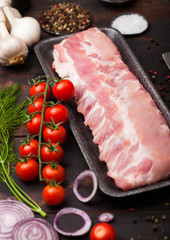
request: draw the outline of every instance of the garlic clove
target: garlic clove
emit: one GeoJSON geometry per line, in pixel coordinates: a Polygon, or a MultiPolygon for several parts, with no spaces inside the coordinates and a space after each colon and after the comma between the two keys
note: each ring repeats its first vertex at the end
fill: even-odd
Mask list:
{"type": "Polygon", "coordinates": [[[14,16],[18,18],[21,18],[22,16],[19,11],[15,8],[11,7],[11,10],[14,16]]]}
{"type": "Polygon", "coordinates": [[[35,43],[39,41],[41,32],[40,26],[37,20],[31,17],[24,17],[22,18],[16,18],[16,20],[15,25],[12,25],[11,28],[10,34],[24,41],[27,45],[29,47],[33,46],[35,43]]]}
{"type": "Polygon", "coordinates": [[[10,66],[18,64],[23,64],[28,54],[28,48],[25,42],[17,38],[10,35],[6,27],[6,21],[5,16],[2,9],[0,7],[0,64],[4,65],[5,66],[10,66]]]}
{"type": "Polygon", "coordinates": [[[22,40],[26,43],[28,47],[30,47],[39,41],[40,37],[41,31],[40,25],[38,21],[32,17],[23,17],[19,18],[15,17],[11,10],[10,6],[7,5],[3,7],[3,10],[11,26],[10,34],[22,40]]]}
{"type": "Polygon", "coordinates": [[[0,9],[2,7],[11,5],[12,1],[13,0],[0,0],[0,9]]]}
{"type": "MultiPolygon", "coordinates": [[[[19,11],[15,8],[11,7],[11,10],[14,16],[18,18],[21,18],[22,16],[19,11]]],[[[10,31],[11,27],[11,26],[7,18],[6,19],[6,26],[9,31],[10,31]]]]}
{"type": "Polygon", "coordinates": [[[7,38],[0,39],[0,44],[1,48],[0,55],[0,64],[2,64],[4,66],[10,66],[14,65],[23,64],[28,55],[28,49],[25,43],[19,39],[15,37],[9,35],[7,38]]]}

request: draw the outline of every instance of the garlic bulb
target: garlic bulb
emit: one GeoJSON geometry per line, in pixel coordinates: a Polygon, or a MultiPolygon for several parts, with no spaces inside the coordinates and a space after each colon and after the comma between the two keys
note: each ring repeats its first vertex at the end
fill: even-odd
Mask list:
{"type": "Polygon", "coordinates": [[[0,39],[0,63],[5,66],[10,66],[15,65],[22,64],[26,61],[24,61],[26,58],[28,54],[28,49],[26,45],[20,40],[12,36],[9,36],[5,39],[0,39]]]}
{"type": "Polygon", "coordinates": [[[26,43],[28,47],[30,47],[34,44],[39,41],[41,32],[40,26],[37,20],[31,17],[25,17],[19,18],[15,17],[10,8],[10,6],[6,5],[3,8],[5,14],[11,26],[11,29],[10,34],[20,39],[26,43]]]}
{"type": "MultiPolygon", "coordinates": [[[[11,10],[14,16],[18,18],[21,18],[22,16],[19,11],[15,8],[11,7],[11,10]]],[[[11,28],[10,23],[9,24],[7,17],[6,19],[6,26],[9,31],[10,31],[11,28]]]]}
{"type": "Polygon", "coordinates": [[[22,16],[18,10],[16,8],[10,7],[12,12],[15,17],[19,18],[23,17],[22,16]]]}
{"type": "Polygon", "coordinates": [[[23,64],[28,54],[28,48],[26,44],[18,38],[11,36],[7,30],[5,23],[5,17],[1,8],[0,9],[0,63],[5,66],[9,66],[19,64],[23,64]]]}
{"type": "Polygon", "coordinates": [[[13,1],[9,0],[1,0],[0,3],[0,8],[6,6],[7,5],[11,5],[11,2],[13,1]]]}

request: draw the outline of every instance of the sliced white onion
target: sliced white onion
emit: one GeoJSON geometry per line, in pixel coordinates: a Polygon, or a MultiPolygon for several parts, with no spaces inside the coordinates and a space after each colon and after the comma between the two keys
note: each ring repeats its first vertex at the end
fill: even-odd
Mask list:
{"type": "Polygon", "coordinates": [[[90,230],[92,223],[91,219],[90,218],[87,213],[82,210],[81,210],[77,208],[67,207],[69,208],[64,208],[59,211],[56,215],[54,219],[54,221],[53,225],[56,231],[63,235],[68,236],[80,236],[85,234],[90,230]],[[83,227],[73,232],[66,232],[60,229],[59,226],[59,218],[65,214],[72,214],[79,215],[84,221],[84,223],[83,227]]]}
{"type": "Polygon", "coordinates": [[[91,170],[86,170],[84,171],[78,175],[74,182],[73,189],[73,191],[76,197],[82,202],[87,202],[91,200],[94,196],[97,190],[98,184],[97,178],[95,173],[91,170]],[[82,180],[86,178],[86,177],[90,177],[92,179],[93,187],[91,194],[87,197],[84,197],[79,194],[78,189],[79,184],[82,180]]]}
{"type": "Polygon", "coordinates": [[[51,224],[44,220],[39,218],[28,218],[30,219],[23,220],[16,224],[13,229],[12,234],[12,240],[59,240],[58,234],[57,233],[51,224]]]}
{"type": "Polygon", "coordinates": [[[106,212],[107,213],[102,213],[98,218],[99,222],[109,222],[113,220],[114,219],[114,215],[110,213],[106,212]]]}
{"type": "Polygon", "coordinates": [[[22,220],[32,217],[34,217],[34,213],[33,212],[26,204],[16,200],[10,199],[6,199],[8,200],[0,200],[0,239],[7,240],[5,239],[9,239],[11,240],[11,233],[14,226],[16,224],[22,220]]]}

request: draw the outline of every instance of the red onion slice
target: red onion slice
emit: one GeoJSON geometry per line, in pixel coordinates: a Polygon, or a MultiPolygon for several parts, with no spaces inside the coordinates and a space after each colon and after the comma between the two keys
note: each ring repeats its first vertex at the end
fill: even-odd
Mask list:
{"type": "Polygon", "coordinates": [[[98,184],[97,178],[94,172],[90,170],[86,170],[84,171],[78,175],[74,182],[73,189],[73,191],[76,197],[82,202],[87,202],[91,200],[94,196],[97,190],[98,184]],[[79,184],[82,180],[86,178],[86,177],[90,177],[92,179],[93,185],[93,189],[91,193],[88,197],[84,197],[79,194],[78,189],[79,184]]]}
{"type": "Polygon", "coordinates": [[[90,229],[92,224],[91,220],[87,213],[82,210],[76,208],[68,207],[69,208],[64,208],[59,211],[56,215],[54,219],[54,221],[53,225],[56,231],[65,236],[80,236],[87,233],[90,229]],[[83,227],[79,229],[74,232],[66,232],[60,229],[59,226],[58,221],[59,223],[59,218],[65,214],[72,214],[79,215],[84,220],[84,224],[83,227]]]}
{"type": "Polygon", "coordinates": [[[7,240],[5,239],[9,239],[11,240],[11,233],[14,226],[16,224],[22,220],[25,219],[32,217],[34,217],[34,213],[33,212],[26,204],[16,200],[10,199],[6,199],[8,200],[0,200],[0,239],[7,240]]]}
{"type": "Polygon", "coordinates": [[[13,229],[12,234],[12,240],[20,240],[18,239],[27,240],[33,239],[36,240],[59,240],[58,234],[57,233],[51,224],[44,220],[39,218],[28,218],[30,219],[23,220],[16,224],[13,229]]]}
{"type": "Polygon", "coordinates": [[[114,219],[114,215],[110,213],[107,212],[102,214],[98,217],[99,222],[109,222],[113,220],[114,219]]]}

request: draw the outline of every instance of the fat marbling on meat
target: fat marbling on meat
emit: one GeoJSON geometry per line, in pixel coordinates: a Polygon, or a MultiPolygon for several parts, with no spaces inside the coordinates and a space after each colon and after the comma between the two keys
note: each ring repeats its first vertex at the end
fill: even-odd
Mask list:
{"type": "Polygon", "coordinates": [[[170,175],[170,131],[166,122],[162,114],[149,94],[141,84],[134,74],[129,70],[128,66],[124,63],[118,50],[114,43],[101,31],[97,28],[90,28],[90,29],[77,33],[65,39],[60,43],[54,45],[53,54],[54,60],[52,65],[56,72],[62,77],[68,75],[75,87],[75,100],[77,104],[77,110],[84,115],[84,123],[89,126],[92,132],[94,143],[98,145],[99,151],[99,159],[106,162],[108,170],[107,175],[114,179],[116,186],[125,191],[139,187],[152,184],[164,179],[167,179],[170,175]]]}

